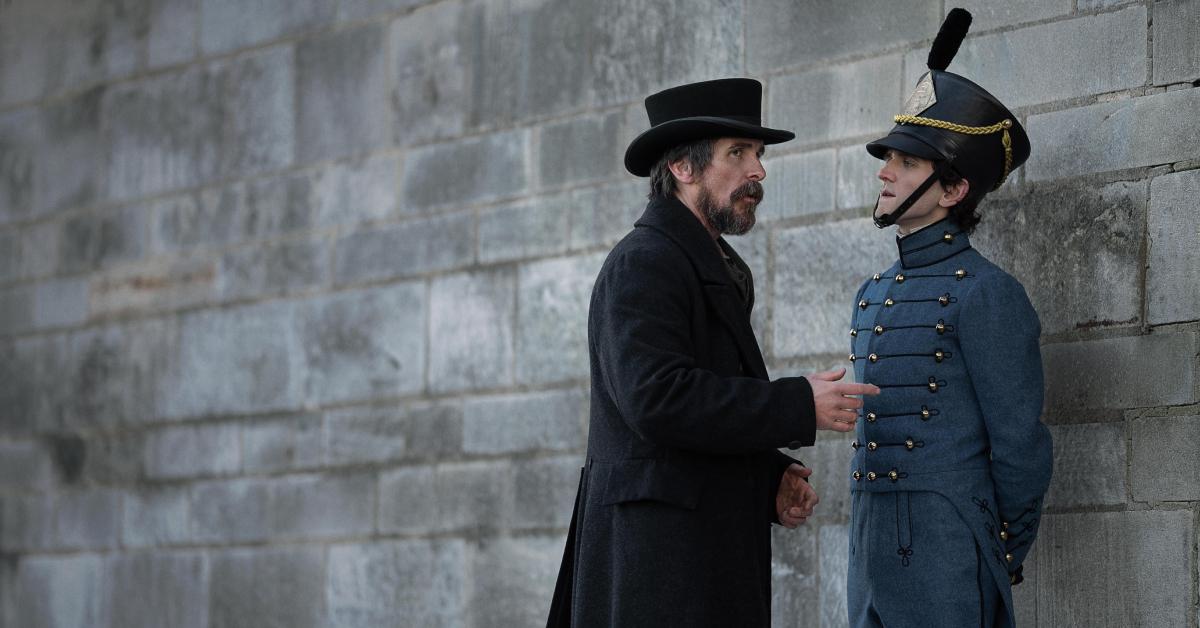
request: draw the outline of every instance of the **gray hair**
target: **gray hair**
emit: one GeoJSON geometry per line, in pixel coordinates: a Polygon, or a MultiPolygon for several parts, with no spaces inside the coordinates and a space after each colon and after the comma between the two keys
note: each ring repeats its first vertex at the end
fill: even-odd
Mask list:
{"type": "Polygon", "coordinates": [[[683,160],[687,161],[693,172],[698,175],[708,167],[712,160],[714,148],[716,141],[713,137],[694,141],[676,146],[664,153],[653,167],[650,174],[650,190],[648,197],[652,199],[672,196],[676,192],[677,183],[669,167],[670,163],[683,160]]]}

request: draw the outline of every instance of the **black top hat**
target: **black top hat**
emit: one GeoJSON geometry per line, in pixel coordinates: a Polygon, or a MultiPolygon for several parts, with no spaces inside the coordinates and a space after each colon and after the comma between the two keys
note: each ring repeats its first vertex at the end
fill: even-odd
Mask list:
{"type": "Polygon", "coordinates": [[[651,127],[632,141],[625,154],[624,162],[627,170],[637,176],[649,176],[651,168],[665,152],[678,145],[698,139],[722,137],[743,137],[763,140],[764,144],[775,144],[793,139],[796,135],[789,131],[761,127],[761,107],[762,85],[754,79],[742,78],[727,78],[684,85],[670,88],[647,97],[645,103],[651,127]]]}
{"type": "Polygon", "coordinates": [[[949,13],[932,46],[927,66],[931,69],[919,80],[902,113],[893,117],[897,125],[884,137],[865,145],[873,156],[882,159],[889,148],[927,159],[948,161],[954,169],[971,183],[972,189],[987,192],[1000,186],[1011,172],[1024,163],[1030,154],[1030,144],[1027,134],[1016,118],[998,99],[978,85],[959,75],[945,71],[965,36],[971,20],[970,13],[956,7],[949,13]]]}

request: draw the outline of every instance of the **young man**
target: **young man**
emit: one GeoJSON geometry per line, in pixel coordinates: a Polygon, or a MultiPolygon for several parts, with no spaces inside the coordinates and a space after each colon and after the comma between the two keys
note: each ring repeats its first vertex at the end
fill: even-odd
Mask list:
{"type": "Polygon", "coordinates": [[[818,498],[806,481],[809,471],[777,449],[813,444],[816,429],[851,430],[862,401],[850,396],[878,392],[873,386],[838,382],[844,371],[770,381],[750,324],[754,284],[748,267],[721,236],[750,230],[766,173],[760,160],[764,145],[790,140],[793,133],[760,126],[761,84],[749,79],[722,79],[672,88],[645,99],[652,127],[629,145],[624,162],[631,174],[651,177],[650,203],[634,228],[609,254],[596,280],[590,306],[591,414],[587,456],[549,623],[556,626],[616,627],[659,626],[767,627],[770,623],[770,526],[774,521],[793,528],[810,516],[818,498]]]}
{"type": "Polygon", "coordinates": [[[851,325],[851,356],[857,381],[877,384],[882,394],[866,401],[857,427],[850,481],[852,495],[848,597],[851,627],[1012,626],[1011,585],[1020,583],[1022,563],[1035,537],[1052,465],[1050,436],[1040,419],[1043,395],[1038,319],[1020,283],[972,249],[968,236],[980,220],[976,205],[1029,157],[1029,140],[1015,116],[988,92],[961,76],[944,71],[967,30],[970,14],[955,8],[935,41],[928,67],[889,135],[867,145],[868,152],[884,161],[877,175],[883,185],[874,214],[877,226],[897,225],[898,261],[866,280],[856,296],[851,325]]]}

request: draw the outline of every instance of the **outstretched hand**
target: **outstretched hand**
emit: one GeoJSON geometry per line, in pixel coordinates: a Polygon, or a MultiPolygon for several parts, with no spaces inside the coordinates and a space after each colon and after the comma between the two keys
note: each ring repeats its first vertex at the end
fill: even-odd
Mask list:
{"type": "Polygon", "coordinates": [[[812,389],[817,429],[845,432],[853,431],[858,415],[857,410],[863,407],[863,401],[853,395],[877,395],[880,391],[879,387],[869,384],[849,383],[839,382],[846,373],[845,367],[836,370],[818,373],[806,376],[812,389]]]}
{"type": "Polygon", "coordinates": [[[810,469],[794,463],[787,467],[782,477],[776,497],[776,508],[779,522],[790,530],[807,521],[819,501],[819,496],[806,479],[813,473],[810,469]]]}

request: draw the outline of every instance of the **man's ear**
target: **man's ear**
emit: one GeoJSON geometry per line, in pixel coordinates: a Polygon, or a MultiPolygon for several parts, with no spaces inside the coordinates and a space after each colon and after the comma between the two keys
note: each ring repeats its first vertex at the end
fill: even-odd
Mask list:
{"type": "Polygon", "coordinates": [[[691,162],[685,159],[676,161],[668,162],[668,167],[675,178],[681,183],[689,184],[695,182],[695,175],[694,175],[691,162]]]}
{"type": "Polygon", "coordinates": [[[948,208],[962,201],[967,195],[970,189],[970,185],[968,179],[960,179],[962,180],[948,186],[943,186],[943,193],[939,199],[939,205],[948,208]]]}

